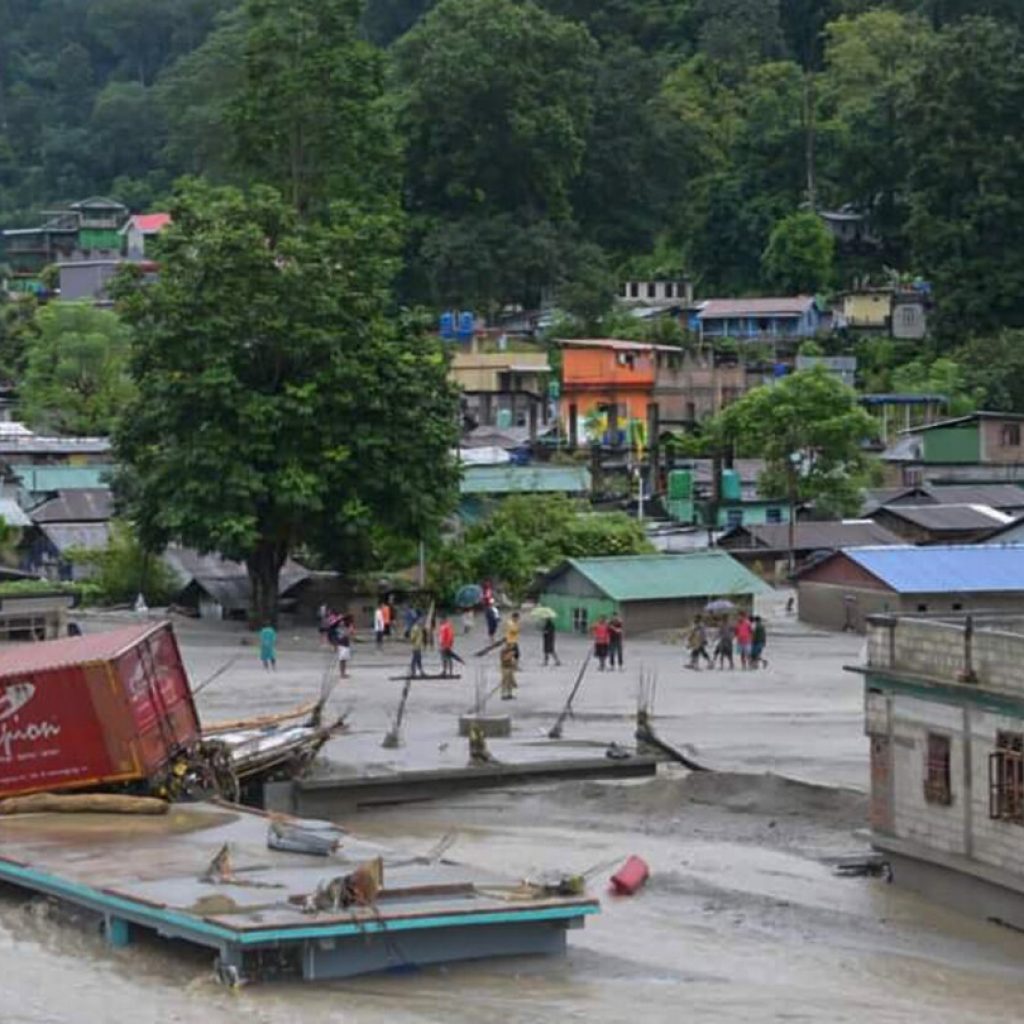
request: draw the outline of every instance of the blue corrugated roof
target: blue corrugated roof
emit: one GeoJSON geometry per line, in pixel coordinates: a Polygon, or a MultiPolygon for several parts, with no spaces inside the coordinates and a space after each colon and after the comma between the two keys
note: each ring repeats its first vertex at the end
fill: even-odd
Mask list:
{"type": "Polygon", "coordinates": [[[950,593],[1024,591],[1024,544],[966,546],[940,545],[919,547],[909,546],[868,547],[843,549],[843,554],[899,593],[950,593]]]}

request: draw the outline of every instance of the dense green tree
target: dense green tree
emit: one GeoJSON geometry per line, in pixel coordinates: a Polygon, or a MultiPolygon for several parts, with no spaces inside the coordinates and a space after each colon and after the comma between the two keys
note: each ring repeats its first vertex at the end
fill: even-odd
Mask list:
{"type": "Polygon", "coordinates": [[[244,52],[248,26],[244,8],[240,7],[221,20],[202,44],[167,68],[157,84],[156,93],[162,116],[167,125],[167,141],[163,156],[170,166],[195,175],[203,175],[219,183],[232,178],[232,164],[237,153],[231,123],[232,106],[240,96],[244,79],[244,52]]]}
{"type": "Polygon", "coordinates": [[[583,504],[559,495],[517,495],[506,499],[492,509],[483,521],[470,527],[463,536],[442,546],[431,561],[430,572],[432,586],[445,599],[451,599],[459,586],[474,580],[490,578],[506,589],[513,599],[520,601],[541,570],[554,568],[564,559],[647,553],[652,550],[641,523],[623,513],[592,514],[583,504]]]}
{"type": "Polygon", "coordinates": [[[572,202],[574,213],[585,235],[610,251],[629,254],[649,250],[670,219],[680,188],[679,176],[687,158],[680,121],[674,117],[661,93],[663,64],[637,47],[610,44],[602,54],[594,88],[594,117],[586,138],[586,147],[580,174],[573,185],[572,202]]]}
{"type": "Polygon", "coordinates": [[[537,252],[550,252],[562,225],[571,223],[571,188],[581,168],[593,109],[592,94],[596,45],[584,28],[550,15],[532,3],[509,0],[443,0],[395,47],[395,74],[401,87],[399,123],[405,140],[408,205],[417,227],[418,251],[426,293],[438,301],[476,301],[491,310],[508,302],[536,302],[541,285],[549,284],[558,260],[538,259],[537,252]],[[459,293],[458,282],[447,270],[453,250],[470,263],[462,271],[476,276],[475,294],[459,293]],[[525,247],[507,238],[496,253],[487,245],[510,223],[525,247]],[[501,264],[498,274],[484,274],[491,262],[501,264]]]}
{"type": "Polygon", "coordinates": [[[859,508],[861,491],[868,478],[869,464],[863,445],[876,434],[875,420],[858,405],[856,393],[821,367],[792,374],[776,382],[756,388],[726,408],[708,428],[720,444],[731,446],[737,455],[760,456],[767,464],[758,487],[768,497],[786,497],[790,502],[813,501],[823,510],[835,514],[852,514],[859,508]]]}
{"type": "Polygon", "coordinates": [[[126,408],[116,440],[118,457],[127,470],[124,488],[131,516],[149,550],[174,539],[245,562],[253,587],[255,620],[274,620],[280,567],[297,546],[336,553],[349,529],[365,529],[371,516],[415,538],[430,533],[453,498],[454,470],[447,455],[456,439],[456,403],[439,345],[400,330],[383,316],[391,267],[388,223],[344,205],[317,221],[305,221],[273,190],[258,186],[249,194],[195,183],[179,193],[172,207],[173,223],[162,238],[160,279],[144,286],[122,283],[122,315],[133,331],[133,371],[139,397],[126,408]]]}
{"type": "Polygon", "coordinates": [[[245,0],[248,18],[242,92],[232,112],[240,169],[254,179],[276,186],[303,215],[324,215],[333,199],[356,200],[364,206],[391,202],[398,186],[389,166],[393,136],[388,125],[383,98],[383,61],[379,52],[357,34],[361,0],[245,0]]]}
{"type": "Polygon", "coordinates": [[[927,51],[922,66],[913,77],[903,113],[907,143],[913,155],[908,177],[910,216],[908,228],[917,267],[935,284],[939,330],[948,340],[997,327],[1024,325],[1024,46],[1020,33],[992,20],[967,19],[941,31],[927,51]]]}
{"type": "Polygon", "coordinates": [[[821,114],[835,125],[834,147],[824,155],[823,172],[832,184],[832,199],[838,204],[849,204],[866,213],[871,230],[881,243],[880,261],[892,266],[906,266],[907,253],[904,236],[906,217],[905,184],[912,152],[906,144],[900,105],[913,76],[919,72],[931,34],[925,21],[880,8],[854,18],[841,18],[827,26],[826,67],[818,87],[821,114]]]}
{"type": "Polygon", "coordinates": [[[974,338],[955,350],[953,356],[966,390],[981,409],[1024,414],[1024,330],[1003,330],[996,335],[974,338]]]}
{"type": "Polygon", "coordinates": [[[834,236],[817,214],[811,211],[801,211],[779,220],[773,229],[762,258],[765,281],[784,294],[814,294],[825,289],[832,281],[835,246],[834,236]]]}
{"type": "Polygon", "coordinates": [[[90,303],[56,301],[49,303],[36,312],[36,331],[30,336],[26,347],[24,376],[19,389],[19,407],[22,416],[35,428],[57,433],[79,435],[107,435],[112,431],[122,410],[135,393],[128,371],[129,344],[128,331],[114,313],[96,308],[90,303]]]}

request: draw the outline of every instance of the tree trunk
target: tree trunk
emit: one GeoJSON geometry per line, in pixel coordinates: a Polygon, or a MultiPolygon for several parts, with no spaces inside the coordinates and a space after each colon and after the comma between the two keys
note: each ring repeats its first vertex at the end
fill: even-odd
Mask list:
{"type": "Polygon", "coordinates": [[[245,560],[251,587],[250,623],[255,629],[270,624],[276,628],[278,616],[278,596],[280,571],[287,555],[287,549],[283,544],[263,543],[245,560]]]}

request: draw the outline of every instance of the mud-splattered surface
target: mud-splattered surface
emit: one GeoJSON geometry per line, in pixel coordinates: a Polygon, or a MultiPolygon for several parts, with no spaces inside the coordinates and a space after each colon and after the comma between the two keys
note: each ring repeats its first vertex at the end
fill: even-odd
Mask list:
{"type": "MultiPolygon", "coordinates": [[[[563,783],[526,790],[487,791],[455,800],[367,812],[344,823],[366,837],[423,853],[447,831],[459,832],[451,858],[516,877],[552,870],[580,871],[637,853],[651,863],[652,881],[637,898],[616,900],[604,893],[610,868],[597,871],[592,884],[602,896],[602,914],[570,934],[567,958],[495,961],[325,984],[272,984],[228,992],[212,981],[209,954],[152,939],[119,951],[10,890],[0,890],[0,1024],[227,1022],[282,1024],[286,1022],[498,1024],[529,1022],[806,1022],[1005,1023],[1024,1002],[1024,936],[938,908],[878,879],[834,877],[834,860],[863,851],[867,747],[863,734],[861,681],[841,668],[858,660],[861,639],[810,633],[781,616],[771,619],[768,672],[685,673],[680,647],[657,640],[627,640],[627,672],[589,676],[565,733],[568,742],[629,729],[639,665],[658,675],[658,727],[664,736],[723,771],[690,777],[670,769],[651,781],[563,783]]],[[[185,657],[197,684],[234,656],[239,660],[200,696],[200,708],[211,720],[277,710],[308,700],[328,663],[313,634],[282,635],[278,673],[263,673],[248,637],[199,625],[181,629],[185,657]]],[[[389,755],[378,747],[397,702],[406,650],[395,643],[379,654],[363,643],[356,649],[352,679],[340,686],[331,703],[338,710],[351,706],[353,730],[383,763],[389,755]]],[[[565,668],[545,671],[539,664],[539,639],[527,632],[515,729],[537,736],[551,726],[584,650],[580,641],[561,641],[565,668]]],[[[454,718],[471,703],[483,669],[472,663],[462,682],[417,686],[406,714],[405,743],[455,747],[454,718]]],[[[331,754],[351,757],[342,737],[331,754]]],[[[480,646],[478,634],[460,643],[468,651],[480,646]]]]}

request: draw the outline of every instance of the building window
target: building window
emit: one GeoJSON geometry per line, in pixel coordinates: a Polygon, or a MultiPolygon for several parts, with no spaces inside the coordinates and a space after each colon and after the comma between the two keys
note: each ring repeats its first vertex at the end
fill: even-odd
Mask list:
{"type": "Polygon", "coordinates": [[[1001,429],[1001,445],[1004,447],[1019,447],[1021,442],[1020,423],[1013,423],[1011,424],[1004,424],[1001,429]]]}
{"type": "Polygon", "coordinates": [[[657,292],[656,283],[652,282],[647,284],[647,298],[656,298],[657,292]]]}
{"type": "Polygon", "coordinates": [[[1024,735],[1018,733],[998,732],[996,742],[996,749],[989,757],[990,818],[1020,823],[1024,823],[1024,735]]]}
{"type": "Polygon", "coordinates": [[[782,524],[782,508],[772,507],[766,510],[766,522],[769,524],[782,524]]]}
{"type": "Polygon", "coordinates": [[[917,609],[916,609],[918,613],[927,613],[928,609],[927,604],[922,603],[917,605],[917,609]]]}
{"type": "Polygon", "coordinates": [[[629,286],[630,292],[630,297],[635,298],[639,296],[639,282],[631,282],[629,286]]]}
{"type": "Polygon", "coordinates": [[[675,284],[672,282],[667,282],[664,286],[665,298],[673,298],[675,294],[675,284]]]}
{"type": "Polygon", "coordinates": [[[726,512],[726,525],[730,528],[741,526],[743,522],[743,510],[740,508],[729,508],[726,512]]]}
{"type": "Polygon", "coordinates": [[[576,607],[572,609],[572,620],[574,632],[585,634],[589,633],[588,620],[588,612],[587,608],[576,607]]]}
{"type": "Polygon", "coordinates": [[[924,798],[929,803],[948,805],[952,803],[950,771],[950,756],[951,742],[948,736],[932,733],[928,733],[927,740],[924,787],[924,798]]]}

